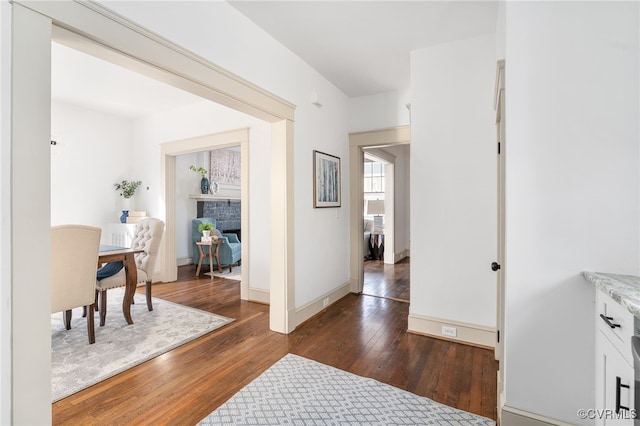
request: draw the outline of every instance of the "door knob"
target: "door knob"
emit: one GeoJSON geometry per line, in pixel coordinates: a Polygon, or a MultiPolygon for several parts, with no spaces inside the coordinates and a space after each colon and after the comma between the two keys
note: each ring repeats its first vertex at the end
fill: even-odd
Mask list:
{"type": "Polygon", "coordinates": [[[497,270],[501,269],[501,265],[496,262],[492,262],[491,267],[492,271],[499,271],[497,270]]]}

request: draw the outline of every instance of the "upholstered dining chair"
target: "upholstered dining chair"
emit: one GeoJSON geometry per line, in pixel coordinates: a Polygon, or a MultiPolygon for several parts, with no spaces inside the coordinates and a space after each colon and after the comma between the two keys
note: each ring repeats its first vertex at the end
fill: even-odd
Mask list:
{"type": "Polygon", "coordinates": [[[65,326],[68,331],[71,327],[71,317],[72,309],[78,307],[85,307],[88,312],[87,319],[87,324],[89,343],[93,344],[95,340],[94,318],[93,314],[95,299],[95,279],[101,233],[101,228],[81,225],[60,225],[51,228],[51,313],[62,312],[65,326]]]}
{"type": "MultiPolygon", "coordinates": [[[[138,284],[145,284],[147,306],[149,311],[153,311],[151,289],[152,279],[165,224],[162,220],[155,218],[150,218],[138,222],[136,228],[133,238],[131,248],[136,249],[142,249],[143,252],[135,254],[135,260],[137,272],[138,284]]],[[[104,326],[106,321],[107,301],[107,290],[118,287],[122,287],[126,285],[126,273],[123,268],[117,274],[98,281],[94,277],[95,287],[95,293],[94,297],[98,306],[100,315],[100,326],[104,326]]]]}

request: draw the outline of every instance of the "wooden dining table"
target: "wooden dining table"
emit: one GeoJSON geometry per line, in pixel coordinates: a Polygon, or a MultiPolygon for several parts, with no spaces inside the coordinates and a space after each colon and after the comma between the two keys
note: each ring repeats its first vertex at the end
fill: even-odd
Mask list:
{"type": "Polygon", "coordinates": [[[126,278],[125,293],[122,306],[124,317],[128,324],[133,324],[130,311],[131,306],[137,286],[137,270],[135,262],[135,254],[143,252],[143,249],[134,249],[123,247],[105,245],[101,245],[99,249],[98,260],[99,266],[105,263],[123,261],[126,278]]]}

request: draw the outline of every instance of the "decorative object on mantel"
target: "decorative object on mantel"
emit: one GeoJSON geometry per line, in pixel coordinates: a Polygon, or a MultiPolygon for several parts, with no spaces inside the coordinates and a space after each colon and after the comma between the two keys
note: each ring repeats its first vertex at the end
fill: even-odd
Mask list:
{"type": "Polygon", "coordinates": [[[139,181],[135,181],[123,180],[120,182],[114,183],[115,190],[120,192],[120,196],[123,197],[124,202],[122,212],[120,219],[121,223],[126,223],[129,212],[128,207],[130,203],[130,199],[135,195],[135,192],[142,182],[138,180],[139,181]]]}
{"type": "Polygon", "coordinates": [[[190,170],[194,171],[200,174],[201,176],[200,188],[202,194],[207,194],[211,193],[216,194],[218,191],[218,183],[214,181],[210,182],[207,176],[208,172],[205,168],[201,167],[197,167],[197,169],[194,165],[190,165],[190,170]]]}
{"type": "MultiPolygon", "coordinates": [[[[210,242],[212,237],[211,236],[211,232],[215,230],[215,226],[211,223],[203,222],[205,223],[201,223],[198,227],[198,231],[203,233],[203,235],[201,239],[202,242],[210,242]]],[[[217,238],[214,233],[214,239],[218,239],[217,238]]]]}

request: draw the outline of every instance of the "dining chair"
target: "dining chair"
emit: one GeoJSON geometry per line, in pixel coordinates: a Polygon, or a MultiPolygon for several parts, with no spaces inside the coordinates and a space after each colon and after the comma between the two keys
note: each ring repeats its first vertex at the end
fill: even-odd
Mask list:
{"type": "MultiPolygon", "coordinates": [[[[135,254],[135,260],[138,280],[138,284],[145,284],[147,306],[149,311],[153,311],[152,300],[152,280],[161,240],[163,235],[165,223],[161,220],[156,218],[148,218],[137,223],[131,246],[132,249],[142,249],[142,252],[135,254]]],[[[107,303],[107,290],[114,288],[126,286],[126,271],[123,269],[114,275],[100,280],[95,280],[95,270],[94,272],[95,292],[94,299],[100,315],[100,326],[104,326],[106,321],[107,303]]]]}
{"type": "Polygon", "coordinates": [[[94,318],[93,314],[95,299],[95,279],[101,233],[101,228],[81,225],[62,225],[51,227],[51,313],[62,312],[65,327],[68,331],[71,327],[72,308],[85,307],[88,312],[87,319],[87,324],[89,343],[93,344],[95,340],[94,318]]]}

